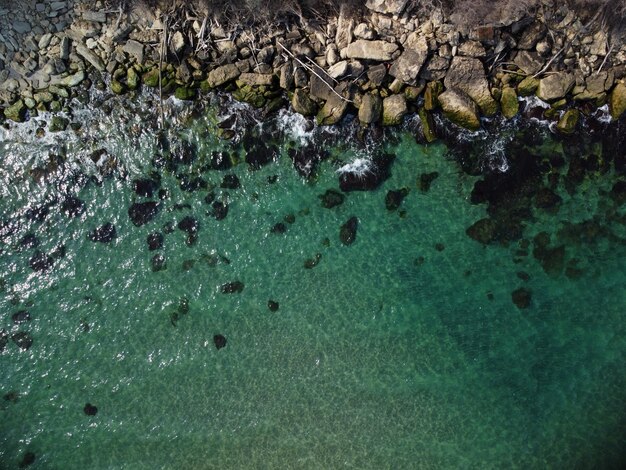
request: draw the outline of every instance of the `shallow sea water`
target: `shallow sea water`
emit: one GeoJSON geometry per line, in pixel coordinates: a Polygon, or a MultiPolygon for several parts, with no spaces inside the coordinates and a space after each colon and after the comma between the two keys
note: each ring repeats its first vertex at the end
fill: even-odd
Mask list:
{"type": "MultiPolygon", "coordinates": [[[[335,145],[311,182],[299,177],[286,154],[298,119],[287,119],[279,159],[253,172],[244,162],[227,171],[208,171],[201,176],[217,187],[225,173],[236,173],[242,184],[238,190],[213,190],[230,204],[227,218],[219,221],[207,216],[206,191],[182,192],[173,174],[163,171],[161,186],[171,191],[156,219],[136,228],[126,213],[131,202],[147,200],[133,194],[131,179],[146,176],[156,150],[153,132],[141,126],[141,117],[114,113],[80,138],[71,133],[39,139],[25,129],[3,133],[0,145],[0,219],[17,229],[10,235],[3,234],[0,261],[0,329],[30,332],[34,343],[22,352],[10,339],[0,359],[0,468],[17,468],[26,451],[35,453],[34,469],[263,468],[618,468],[624,455],[626,382],[625,245],[607,237],[567,247],[567,259],[578,258],[581,277],[549,276],[532,256],[516,258],[517,244],[485,247],[466,236],[465,229],[486,215],[486,206],[470,204],[469,196],[478,177],[465,175],[443,145],[419,146],[409,132],[398,132],[384,150],[397,156],[389,178],[377,191],[348,193],[342,206],[324,209],[318,197],[328,188],[338,189],[337,168],[364,154],[353,143],[335,145]],[[61,141],[67,148],[66,166],[90,172],[84,157],[97,148],[106,147],[127,174],[89,183],[76,193],[88,208],[81,218],[67,219],[54,204],[43,222],[29,221],[24,210],[69,189],[30,178],[30,171],[61,141]],[[181,230],[165,235],[164,249],[148,252],[146,235],[191,214],[201,223],[197,242],[189,247],[181,230]],[[34,233],[47,253],[64,244],[68,253],[44,273],[31,271],[27,262],[36,249],[16,247],[25,233],[34,233]],[[108,245],[89,241],[86,233],[107,222],[114,223],[118,237],[108,245]],[[339,242],[339,227],[353,215],[360,219],[355,243],[346,247],[339,242]],[[388,189],[410,189],[399,210],[391,212],[384,207],[388,189]],[[533,292],[530,307],[520,310],[512,301],[511,292],[522,286],[533,292]],[[440,174],[426,194],[418,189],[419,175],[435,171],[440,174]],[[221,294],[220,285],[237,280],[246,285],[241,293],[221,294]],[[166,257],[167,269],[153,273],[150,260],[158,251],[166,257]],[[33,320],[13,326],[11,314],[28,309],[33,320]],[[270,229],[288,215],[296,216],[283,235],[270,229]],[[171,322],[182,298],[187,298],[190,312],[171,322]],[[304,269],[304,262],[319,253],[322,257],[314,269],[304,269]],[[216,350],[213,335],[224,334],[228,346],[216,350]],[[98,407],[95,417],[82,412],[86,402],[98,407]],[[276,313],[267,309],[270,298],[281,305],[276,313]],[[527,282],[516,276],[522,270],[531,277],[527,282]],[[19,400],[7,400],[8,392],[17,392],[19,400]]],[[[614,176],[587,179],[573,197],[560,190],[564,202],[556,216],[537,209],[524,232],[525,238],[603,213],[614,176]]],[[[211,150],[226,145],[215,136],[215,114],[211,112],[186,124],[182,132],[199,146],[198,168],[211,150]]],[[[620,237],[624,226],[607,220],[604,227],[620,237]]],[[[171,113],[183,113],[178,103],[171,113]]]]}

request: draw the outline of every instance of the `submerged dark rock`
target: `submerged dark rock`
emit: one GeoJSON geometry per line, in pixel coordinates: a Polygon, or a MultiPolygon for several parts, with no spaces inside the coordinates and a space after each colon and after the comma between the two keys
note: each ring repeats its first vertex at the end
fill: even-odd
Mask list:
{"type": "Polygon", "coordinates": [[[304,264],[304,268],[307,269],[311,269],[317,266],[322,258],[322,254],[320,253],[316,253],[314,257],[305,260],[304,264]]]}
{"type": "Polygon", "coordinates": [[[30,268],[34,271],[44,271],[51,268],[54,262],[53,258],[45,253],[37,250],[29,260],[29,264],[30,268]]]}
{"type": "Polygon", "coordinates": [[[200,177],[195,177],[183,176],[180,180],[180,187],[182,191],[189,192],[193,192],[202,189],[208,189],[208,182],[204,179],[200,177]]]}
{"type": "Polygon", "coordinates": [[[239,281],[234,281],[222,285],[220,288],[220,292],[226,294],[237,293],[241,293],[243,290],[245,286],[243,282],[239,281]]]}
{"type": "Polygon", "coordinates": [[[144,179],[137,179],[133,180],[133,190],[138,196],[147,197],[151,198],[155,191],[159,190],[160,183],[152,179],[146,178],[144,179]]]}
{"type": "Polygon", "coordinates": [[[29,312],[25,310],[20,310],[12,315],[12,320],[14,324],[20,324],[25,323],[31,321],[31,317],[29,312]]]}
{"type": "Polygon", "coordinates": [[[341,205],[345,200],[345,195],[340,192],[333,189],[327,189],[323,195],[318,196],[321,201],[322,207],[329,209],[341,205]]]}
{"type": "Polygon", "coordinates": [[[18,465],[20,469],[25,468],[31,465],[35,462],[36,458],[36,456],[33,452],[29,451],[27,451],[22,458],[18,465]]]}
{"type": "Polygon", "coordinates": [[[65,215],[69,217],[75,217],[79,216],[83,214],[85,210],[85,203],[80,199],[76,197],[72,196],[67,196],[61,204],[61,212],[65,215]]]}
{"type": "Polygon", "coordinates": [[[562,202],[562,198],[558,195],[552,190],[548,188],[542,188],[538,190],[534,197],[535,205],[538,208],[549,210],[551,211],[557,208],[562,202]]]}
{"type": "Polygon", "coordinates": [[[223,151],[219,152],[216,151],[211,154],[210,163],[210,167],[215,170],[226,170],[232,168],[232,162],[229,154],[223,151]]]}
{"type": "Polygon", "coordinates": [[[175,164],[189,165],[196,159],[197,155],[197,149],[195,144],[186,141],[180,140],[176,144],[171,146],[171,161],[175,164]]]}
{"type": "Polygon", "coordinates": [[[147,236],[147,242],[149,251],[153,251],[162,248],[164,243],[164,237],[162,233],[158,232],[153,232],[147,236]]]}
{"type": "Polygon", "coordinates": [[[28,233],[22,237],[18,243],[20,250],[25,250],[33,248],[39,246],[39,241],[35,234],[31,233],[28,233]]]}
{"type": "Polygon", "coordinates": [[[315,172],[319,163],[326,157],[325,153],[319,151],[311,145],[300,149],[289,149],[288,154],[292,160],[294,168],[295,168],[299,175],[305,178],[310,178],[315,172]]]}
{"type": "Polygon", "coordinates": [[[279,307],[279,303],[275,301],[271,300],[269,300],[268,303],[268,307],[270,311],[274,312],[278,311],[279,307]]]}
{"type": "Polygon", "coordinates": [[[221,188],[235,190],[239,188],[241,186],[239,178],[234,174],[227,174],[226,176],[225,174],[220,185],[221,188]]]}
{"type": "Polygon", "coordinates": [[[146,202],[138,203],[133,203],[130,207],[128,211],[129,217],[135,226],[141,226],[149,222],[157,215],[159,209],[159,205],[157,202],[150,201],[146,202]]]}
{"type": "Polygon", "coordinates": [[[277,153],[277,149],[272,146],[267,146],[264,144],[259,142],[247,151],[245,159],[246,163],[248,163],[252,169],[258,169],[265,165],[269,163],[276,157],[277,153]]]}
{"type": "Polygon", "coordinates": [[[156,254],[151,260],[151,268],[153,272],[158,272],[166,269],[167,268],[166,261],[165,257],[161,254],[156,254]]]}
{"type": "Polygon", "coordinates": [[[393,211],[397,210],[400,206],[404,198],[408,195],[409,191],[408,188],[402,188],[398,190],[390,190],[387,194],[385,200],[385,204],[388,211],[393,211]]]}
{"type": "Polygon", "coordinates": [[[374,190],[383,182],[391,176],[390,169],[395,157],[395,156],[387,154],[376,155],[370,162],[363,160],[359,165],[353,164],[342,169],[339,179],[340,189],[345,192],[354,191],[363,191],[374,190]]]}
{"type": "Polygon", "coordinates": [[[287,231],[287,227],[284,223],[278,222],[280,223],[276,223],[271,229],[270,232],[274,234],[283,234],[287,231]]]}
{"type": "Polygon", "coordinates": [[[214,340],[214,344],[217,350],[224,348],[227,344],[227,340],[224,336],[220,334],[215,334],[213,340],[214,340]]]}
{"type": "Polygon", "coordinates": [[[13,403],[17,403],[19,400],[20,396],[19,392],[13,390],[3,395],[3,399],[6,401],[13,403]]]}
{"type": "Polygon", "coordinates": [[[89,240],[94,241],[92,242],[108,243],[115,239],[117,235],[115,226],[111,223],[105,223],[105,224],[89,232],[87,236],[89,240]]]}
{"type": "Polygon", "coordinates": [[[26,332],[17,332],[11,335],[11,340],[23,351],[29,350],[33,343],[33,340],[30,334],[26,332]]]}
{"type": "Polygon", "coordinates": [[[340,231],[339,237],[342,243],[347,246],[351,245],[356,239],[357,230],[358,226],[358,221],[357,217],[352,216],[346,223],[341,226],[340,231]]]}
{"type": "Polygon", "coordinates": [[[178,226],[179,230],[183,231],[189,234],[194,234],[198,232],[199,228],[199,224],[198,220],[191,216],[186,216],[182,219],[181,219],[177,226],[178,226]]]}
{"type": "Polygon", "coordinates": [[[212,203],[213,212],[212,210],[212,212],[213,218],[214,216],[216,220],[223,220],[227,216],[229,208],[228,204],[218,201],[216,201],[212,203]]]}
{"type": "Polygon", "coordinates": [[[432,182],[439,176],[439,172],[432,172],[430,173],[424,173],[420,175],[419,182],[419,188],[422,193],[427,193],[430,189],[432,182]]]}
{"type": "Polygon", "coordinates": [[[2,353],[6,347],[6,346],[8,342],[8,334],[4,329],[0,329],[0,353],[2,353]]]}
{"type": "Polygon", "coordinates": [[[531,302],[532,294],[531,296],[531,291],[525,288],[520,288],[513,291],[511,295],[512,295],[512,300],[515,305],[520,309],[525,309],[529,307],[531,302]]]}
{"type": "Polygon", "coordinates": [[[86,415],[90,416],[94,416],[97,414],[98,410],[98,408],[90,403],[88,403],[84,406],[83,410],[86,415]]]}

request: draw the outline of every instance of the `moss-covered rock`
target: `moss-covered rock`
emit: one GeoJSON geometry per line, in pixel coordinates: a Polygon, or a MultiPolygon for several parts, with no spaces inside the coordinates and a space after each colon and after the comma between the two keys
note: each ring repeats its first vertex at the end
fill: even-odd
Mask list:
{"type": "Polygon", "coordinates": [[[614,88],[610,95],[609,102],[609,108],[611,116],[614,120],[619,119],[622,114],[626,111],[626,85],[623,83],[617,83],[614,88]]]}
{"type": "Polygon", "coordinates": [[[49,92],[61,98],[68,99],[69,97],[69,91],[65,88],[61,86],[51,85],[48,89],[49,92]]]}
{"type": "Polygon", "coordinates": [[[576,129],[577,124],[579,119],[580,113],[577,109],[569,109],[562,115],[557,124],[557,130],[564,134],[572,134],[576,129]]]}
{"type": "Polygon", "coordinates": [[[195,91],[193,88],[185,87],[178,87],[175,91],[175,97],[180,100],[190,100],[194,98],[195,96],[195,91]]]}
{"type": "Polygon", "coordinates": [[[335,95],[333,95],[327,100],[322,108],[319,112],[316,118],[318,125],[332,125],[338,123],[344,115],[347,108],[347,101],[335,95]]]}
{"type": "Polygon", "coordinates": [[[439,81],[435,81],[427,83],[424,95],[424,107],[427,111],[431,111],[436,109],[439,106],[438,97],[443,91],[443,84],[439,81]]]}
{"type": "Polygon", "coordinates": [[[24,102],[28,109],[33,109],[36,107],[37,103],[33,98],[26,97],[25,99],[24,97],[24,102]]]}
{"type": "Polygon", "coordinates": [[[407,112],[406,97],[402,94],[400,95],[393,95],[388,97],[383,100],[383,113],[382,124],[385,126],[401,125],[403,119],[407,112]]]}
{"type": "Polygon", "coordinates": [[[143,84],[149,87],[153,88],[158,87],[159,83],[159,71],[158,67],[154,68],[146,73],[142,76],[142,80],[143,84]]]}
{"type": "Polygon", "coordinates": [[[519,104],[517,95],[515,91],[512,87],[506,87],[502,88],[502,94],[500,99],[501,109],[503,116],[509,119],[513,118],[519,111],[519,104]]]}
{"type": "Polygon", "coordinates": [[[422,131],[424,138],[426,142],[430,143],[434,142],[437,138],[435,132],[435,128],[433,118],[431,114],[422,106],[418,111],[422,126],[422,131]]]}
{"type": "Polygon", "coordinates": [[[530,76],[528,76],[521,81],[517,86],[517,93],[521,96],[529,96],[534,94],[539,84],[539,80],[530,76]]]}
{"type": "Polygon", "coordinates": [[[115,79],[111,79],[111,91],[117,95],[121,95],[125,93],[126,89],[124,85],[119,81],[115,79]]]}
{"type": "Polygon", "coordinates": [[[304,116],[312,116],[316,114],[317,110],[317,106],[313,100],[309,96],[308,92],[301,88],[297,88],[293,94],[291,101],[292,106],[294,111],[304,116]]]}
{"type": "Polygon", "coordinates": [[[69,120],[63,117],[59,116],[53,116],[50,122],[49,127],[49,131],[52,132],[57,132],[64,131],[67,127],[69,123],[69,120]]]}
{"type": "Polygon", "coordinates": [[[54,97],[52,93],[48,91],[44,91],[33,94],[33,98],[34,98],[36,102],[40,103],[41,102],[45,103],[49,103],[53,101],[54,97]]]}
{"type": "Polygon", "coordinates": [[[450,89],[439,95],[439,102],[442,108],[444,114],[449,120],[458,125],[467,129],[474,131],[478,130],[480,126],[479,112],[478,107],[472,99],[460,90],[450,89]]]}
{"type": "Polygon", "coordinates": [[[131,67],[131,68],[128,69],[126,79],[128,88],[131,90],[136,90],[139,86],[140,82],[140,78],[139,75],[135,69],[131,67]]]}
{"type": "Polygon", "coordinates": [[[20,99],[15,103],[4,110],[4,114],[6,118],[11,120],[15,122],[24,122],[26,114],[27,109],[26,105],[24,101],[20,99]]]}
{"type": "Polygon", "coordinates": [[[248,103],[257,108],[262,108],[266,103],[266,98],[253,87],[249,85],[245,85],[233,92],[233,96],[236,100],[248,103]]]}

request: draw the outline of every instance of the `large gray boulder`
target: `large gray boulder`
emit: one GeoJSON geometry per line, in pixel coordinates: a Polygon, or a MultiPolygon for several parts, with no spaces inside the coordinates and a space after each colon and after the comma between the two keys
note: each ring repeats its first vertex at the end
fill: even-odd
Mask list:
{"type": "Polygon", "coordinates": [[[383,125],[388,126],[401,124],[403,119],[407,112],[407,106],[404,94],[399,94],[397,95],[393,95],[388,97],[383,100],[383,125]]]}
{"type": "Polygon", "coordinates": [[[359,106],[358,117],[360,122],[366,124],[370,124],[376,122],[380,119],[382,108],[382,100],[379,95],[367,94],[363,96],[360,107],[359,106]]]}
{"type": "Polygon", "coordinates": [[[354,20],[349,13],[346,5],[342,4],[340,8],[340,14],[338,19],[336,35],[335,36],[335,43],[338,48],[342,49],[348,46],[352,42],[353,38],[354,20]]]}
{"type": "Polygon", "coordinates": [[[228,64],[216,68],[210,71],[207,78],[207,83],[210,88],[213,88],[224,84],[240,76],[240,71],[238,67],[234,64],[228,64]]]}
{"type": "Polygon", "coordinates": [[[359,59],[379,61],[388,61],[392,59],[392,54],[398,50],[398,45],[396,44],[380,40],[370,41],[361,39],[354,42],[344,49],[346,57],[352,59],[359,59]]]}
{"type": "Polygon", "coordinates": [[[498,110],[498,104],[491,95],[482,62],[475,58],[455,56],[453,59],[444,81],[446,89],[457,89],[462,91],[478,104],[482,113],[486,116],[493,116],[498,110]]]}
{"type": "Polygon", "coordinates": [[[449,120],[458,125],[467,129],[474,131],[480,128],[479,110],[475,102],[466,94],[462,90],[456,89],[448,89],[438,97],[439,102],[444,114],[449,120]]]}
{"type": "Polygon", "coordinates": [[[343,96],[347,84],[343,83],[335,90],[337,94],[333,93],[316,116],[316,118],[318,125],[332,125],[338,123],[344,115],[347,109],[348,101],[347,101],[339,96],[343,96]]]}
{"type": "Polygon", "coordinates": [[[297,88],[294,93],[292,97],[291,103],[294,111],[304,116],[311,116],[315,114],[317,110],[317,105],[311,99],[308,94],[305,90],[301,88],[297,88]]]}
{"type": "Polygon", "coordinates": [[[554,101],[565,97],[571,90],[574,86],[575,82],[575,78],[573,74],[561,73],[552,74],[540,80],[536,93],[537,96],[544,101],[554,101]]]}
{"type": "Polygon", "coordinates": [[[393,15],[400,15],[406,7],[408,0],[367,0],[365,6],[369,9],[376,12],[381,13],[393,15]]]}
{"type": "Polygon", "coordinates": [[[400,56],[393,64],[389,71],[390,75],[401,80],[405,83],[410,85],[414,85],[421,69],[428,55],[428,44],[424,36],[419,36],[417,32],[413,32],[408,37],[404,46],[404,50],[400,56]]]}

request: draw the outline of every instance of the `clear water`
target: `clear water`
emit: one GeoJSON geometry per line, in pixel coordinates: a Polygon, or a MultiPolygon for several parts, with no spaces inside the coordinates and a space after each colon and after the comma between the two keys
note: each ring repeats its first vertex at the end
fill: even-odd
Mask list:
{"type": "MultiPolygon", "coordinates": [[[[32,468],[72,469],[147,468],[618,468],[624,451],[625,424],[626,278],[622,224],[604,218],[614,175],[586,179],[574,197],[560,190],[564,203],[556,216],[537,210],[524,231],[527,240],[544,229],[554,235],[563,224],[596,217],[597,223],[615,235],[566,246],[568,260],[577,258],[581,277],[548,276],[532,256],[517,257],[518,245],[485,247],[466,236],[465,229],[485,216],[486,206],[470,204],[469,197],[476,178],[465,175],[443,145],[419,146],[408,131],[389,141],[386,150],[396,155],[391,177],[376,191],[348,194],[344,205],[323,209],[318,196],[330,188],[338,188],[337,168],[363,154],[354,144],[333,145],[331,158],[320,164],[317,178],[307,183],[294,170],[285,148],[311,137],[299,127],[296,118],[284,120],[280,159],[254,172],[244,162],[227,172],[209,171],[202,176],[217,187],[225,173],[235,173],[241,179],[241,189],[214,191],[231,204],[227,218],[219,222],[207,215],[206,191],[181,192],[173,175],[163,171],[162,184],[171,194],[155,221],[135,228],[126,212],[135,199],[130,180],[147,175],[156,150],[154,133],[136,110],[122,108],[89,124],[85,113],[83,132],[35,137],[36,124],[3,132],[0,147],[0,219],[20,222],[17,232],[2,239],[0,310],[6,332],[29,331],[35,342],[23,352],[10,340],[0,358],[0,392],[17,392],[19,400],[0,399],[0,468],[16,468],[27,451],[36,455],[32,468]],[[57,187],[58,175],[37,183],[29,174],[62,144],[67,148],[66,166],[96,174],[86,155],[103,146],[118,158],[127,178],[111,177],[76,191],[88,209],[81,218],[67,219],[54,204],[43,222],[28,221],[25,210],[72,188],[57,187]],[[146,235],[191,213],[201,222],[197,244],[188,247],[180,229],[164,237],[165,271],[152,272],[146,235]],[[36,248],[17,249],[18,241],[28,232],[36,234],[44,253],[64,244],[68,253],[45,273],[32,272],[27,262],[36,248]],[[107,221],[116,225],[117,238],[108,245],[88,241],[87,233],[107,221]],[[360,219],[356,242],[348,247],[339,242],[339,228],[351,215],[360,219]],[[388,189],[410,188],[398,212],[384,208],[388,189]],[[530,307],[520,310],[512,301],[511,292],[522,286],[533,292],[530,307]],[[436,171],[440,174],[426,194],[418,189],[419,174],[436,171]],[[246,284],[242,293],[221,294],[220,285],[237,280],[246,284]],[[283,235],[269,231],[288,214],[296,216],[283,235]],[[13,326],[11,314],[28,309],[33,320],[13,326]],[[190,312],[171,324],[182,298],[188,298],[190,312]],[[227,337],[227,347],[217,350],[213,343],[215,333],[227,337]],[[320,252],[318,266],[306,270],[303,263],[320,252]],[[87,416],[82,409],[88,402],[98,407],[97,416],[87,416]],[[270,298],[281,305],[276,313],[267,309],[270,298]],[[531,276],[527,282],[517,277],[520,270],[531,276]],[[223,258],[216,264],[206,261],[216,254],[223,258]]],[[[216,138],[214,111],[190,120],[181,104],[170,103],[173,127],[200,145],[198,168],[212,149],[231,145],[216,138]]],[[[559,145],[546,133],[546,146],[554,150],[559,145]]]]}

